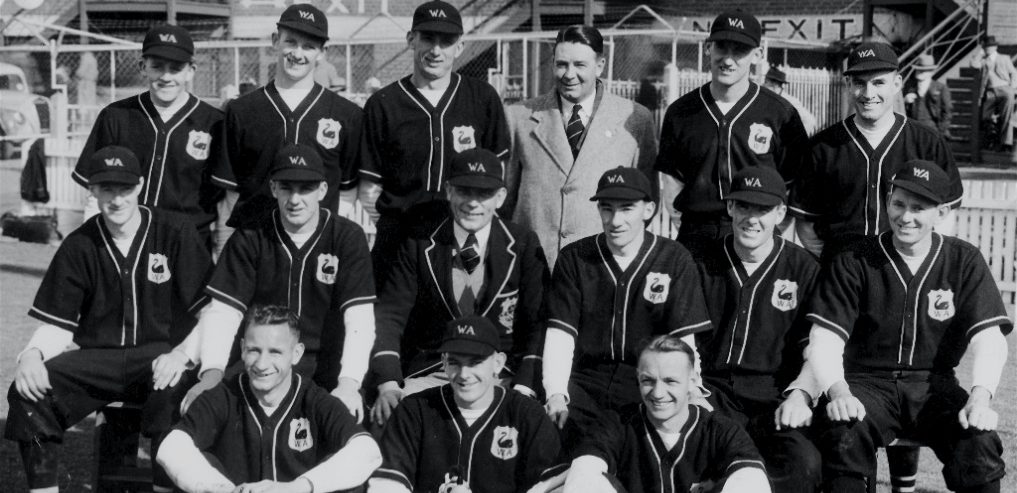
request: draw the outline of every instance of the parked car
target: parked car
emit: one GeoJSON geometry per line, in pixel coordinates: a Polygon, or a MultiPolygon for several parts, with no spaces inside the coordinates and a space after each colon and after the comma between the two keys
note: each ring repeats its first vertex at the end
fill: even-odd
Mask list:
{"type": "Polygon", "coordinates": [[[48,131],[50,122],[50,100],[44,96],[34,94],[30,91],[24,71],[16,65],[0,62],[0,159],[10,159],[26,139],[48,131]]]}

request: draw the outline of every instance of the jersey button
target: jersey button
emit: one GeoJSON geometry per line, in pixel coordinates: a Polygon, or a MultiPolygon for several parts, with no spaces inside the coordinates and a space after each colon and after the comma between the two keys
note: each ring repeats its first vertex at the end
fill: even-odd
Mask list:
{"type": "Polygon", "coordinates": [[[435,137],[434,140],[436,142],[440,142],[440,137],[435,137]]]}

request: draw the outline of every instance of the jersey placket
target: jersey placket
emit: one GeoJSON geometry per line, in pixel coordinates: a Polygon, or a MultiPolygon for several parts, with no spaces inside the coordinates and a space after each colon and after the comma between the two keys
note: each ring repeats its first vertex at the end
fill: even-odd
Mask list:
{"type": "Polygon", "coordinates": [[[451,393],[451,388],[447,385],[442,388],[442,401],[451,417],[459,438],[459,446],[457,452],[457,466],[459,470],[460,479],[466,486],[470,484],[472,474],[472,460],[476,447],[476,442],[486,429],[504,401],[505,394],[496,392],[495,400],[489,407],[472,425],[468,425],[460,412],[451,393]]]}
{"type": "Polygon", "coordinates": [[[891,233],[884,233],[879,240],[884,254],[890,262],[903,286],[905,292],[897,364],[902,365],[912,366],[915,348],[917,344],[918,330],[918,310],[925,281],[940,252],[942,241],[938,235],[933,235],[933,243],[929,253],[917,272],[913,276],[909,268],[893,247],[891,233]]]}
{"type": "Polygon", "coordinates": [[[320,86],[315,86],[311,91],[298,105],[295,109],[291,110],[279,94],[277,89],[273,84],[270,91],[268,85],[263,89],[279,116],[283,120],[284,139],[285,143],[300,144],[300,131],[303,121],[309,112],[316,104],[320,98],[324,89],[320,86]]]}
{"type": "Polygon", "coordinates": [[[120,346],[132,346],[137,345],[137,327],[140,316],[138,312],[137,284],[143,282],[144,270],[139,273],[138,266],[141,255],[140,250],[147,238],[150,221],[150,214],[146,208],[138,207],[142,218],[142,222],[134,237],[127,256],[124,256],[116,246],[111,235],[103,221],[99,219],[100,229],[105,246],[119,277],[123,317],[122,321],[120,346]]]}
{"type": "Polygon", "coordinates": [[[846,130],[850,137],[865,160],[865,177],[866,181],[864,205],[864,227],[863,234],[867,236],[879,234],[881,230],[880,224],[882,219],[881,185],[882,179],[883,163],[889,151],[900,136],[903,129],[903,122],[895,120],[894,125],[876,148],[872,148],[867,140],[857,128],[852,118],[843,121],[846,130]]]}
{"type": "Polygon", "coordinates": [[[180,125],[198,106],[199,101],[194,96],[190,96],[187,102],[169,121],[163,122],[157,111],[146,94],[138,95],[140,105],[152,126],[154,140],[148,173],[144,189],[139,201],[147,205],[158,206],[165,172],[165,168],[169,153],[169,147],[174,132],[180,125]]]}
{"type": "Polygon", "coordinates": [[[445,92],[439,100],[436,106],[432,106],[430,102],[410,83],[408,78],[399,81],[400,87],[406,94],[427,116],[431,146],[426,167],[427,178],[425,182],[425,189],[429,192],[441,192],[444,181],[445,142],[444,123],[445,115],[459,87],[461,80],[457,74],[453,74],[453,78],[445,92]]]}
{"type": "MultiPolygon", "coordinates": [[[[609,343],[612,361],[625,361],[626,357],[627,331],[627,321],[628,309],[632,285],[637,274],[641,269],[653,246],[645,239],[640,251],[625,271],[621,270],[606,244],[606,240],[603,235],[599,235],[597,243],[598,248],[604,267],[611,277],[614,284],[613,291],[613,304],[609,343]]],[[[651,243],[655,244],[655,237],[651,243]]]]}
{"type": "Polygon", "coordinates": [[[724,200],[730,187],[732,178],[735,172],[732,165],[731,151],[731,141],[733,137],[734,125],[755,99],[759,91],[759,87],[755,85],[750,85],[750,89],[725,115],[720,109],[711,95],[707,98],[708,91],[708,85],[700,87],[700,98],[717,127],[717,161],[715,165],[719,200],[724,200]],[[727,118],[733,113],[733,117],[727,118]]]}
{"type": "MultiPolygon", "coordinates": [[[[768,278],[784,246],[783,241],[776,241],[770,254],[751,276],[747,274],[741,261],[734,250],[733,236],[728,235],[725,241],[725,252],[735,278],[739,284],[738,297],[738,312],[732,322],[731,339],[726,360],[728,365],[741,366],[745,349],[748,345],[753,315],[758,305],[758,291],[764,280],[768,278]],[[737,354],[736,360],[732,363],[732,357],[737,354]]],[[[757,330],[763,328],[757,326],[757,330]]]]}

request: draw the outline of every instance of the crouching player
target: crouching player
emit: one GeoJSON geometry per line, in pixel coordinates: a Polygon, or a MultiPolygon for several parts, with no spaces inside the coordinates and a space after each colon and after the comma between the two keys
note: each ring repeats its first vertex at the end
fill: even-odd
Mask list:
{"type": "MultiPolygon", "coordinates": [[[[144,182],[136,155],[124,147],[108,146],[91,155],[89,189],[96,198],[100,214],[93,216],[64,240],[50,264],[28,315],[43,322],[18,358],[18,365],[8,397],[10,408],[4,436],[19,443],[30,491],[57,491],[57,446],[62,442],[64,430],[113,400],[142,402],[141,431],[152,439],[153,456],[164,434],[170,430],[174,412],[186,388],[180,380],[187,358],[171,347],[185,338],[195,324],[194,308],[202,298],[201,291],[211,266],[211,258],[192,223],[137,204],[144,182]],[[66,351],[71,342],[80,348],[66,351]]],[[[154,468],[155,491],[168,491],[172,485],[159,468],[154,468]]]]}
{"type": "Polygon", "coordinates": [[[353,488],[364,483],[381,462],[380,452],[374,439],[361,428],[344,404],[308,379],[293,371],[304,352],[296,316],[287,307],[270,305],[251,307],[241,345],[244,372],[201,394],[166,439],[156,458],[178,487],[188,492],[205,491],[235,491],[322,492],[353,488]]]}
{"type": "Polygon", "coordinates": [[[968,243],[933,232],[949,213],[952,194],[950,175],[932,161],[908,161],[892,180],[886,204],[891,231],[865,239],[835,256],[821,276],[807,317],[812,323],[805,367],[828,397],[825,414],[817,425],[824,466],[823,476],[829,492],[865,492],[876,480],[876,451],[898,437],[915,438],[927,444],[944,464],[943,472],[948,489],[964,492],[999,492],[1004,470],[1001,441],[995,430],[999,415],[989,406],[1007,357],[1006,335],[1014,329],[982,254],[968,243]],[[967,350],[973,359],[970,393],[960,386],[953,371],[967,350]]]}

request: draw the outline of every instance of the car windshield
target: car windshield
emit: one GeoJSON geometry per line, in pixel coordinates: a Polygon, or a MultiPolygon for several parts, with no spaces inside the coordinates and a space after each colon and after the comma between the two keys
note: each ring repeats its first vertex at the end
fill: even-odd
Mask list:
{"type": "Polygon", "coordinates": [[[0,89],[6,90],[25,91],[25,86],[24,81],[16,74],[0,74],[0,89]]]}

